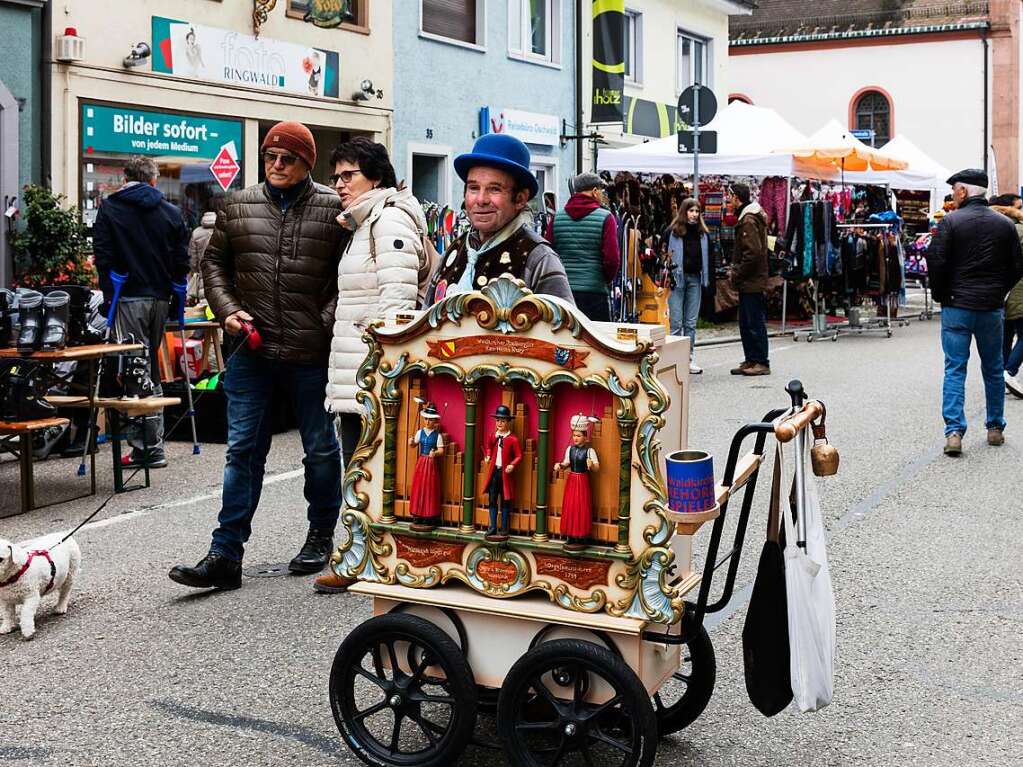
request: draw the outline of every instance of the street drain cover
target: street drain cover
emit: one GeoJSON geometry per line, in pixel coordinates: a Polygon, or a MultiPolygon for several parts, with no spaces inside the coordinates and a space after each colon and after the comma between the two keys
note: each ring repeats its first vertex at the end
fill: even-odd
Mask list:
{"type": "Polygon", "coordinates": [[[261,564],[249,567],[243,569],[243,573],[246,577],[255,578],[266,578],[283,576],[289,574],[288,563],[276,563],[274,564],[261,564]]]}

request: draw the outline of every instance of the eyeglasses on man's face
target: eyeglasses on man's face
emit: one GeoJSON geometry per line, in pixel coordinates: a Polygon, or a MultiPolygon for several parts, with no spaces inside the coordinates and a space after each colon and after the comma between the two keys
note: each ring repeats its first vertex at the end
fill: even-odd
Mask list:
{"type": "Polygon", "coordinates": [[[269,167],[274,167],[279,163],[286,168],[293,166],[297,162],[299,158],[295,155],[288,153],[265,151],[262,154],[264,164],[269,167]]]}
{"type": "Polygon", "coordinates": [[[337,186],[339,181],[346,185],[350,184],[353,178],[357,175],[362,175],[361,170],[348,170],[333,174],[329,177],[332,185],[337,186]]]}

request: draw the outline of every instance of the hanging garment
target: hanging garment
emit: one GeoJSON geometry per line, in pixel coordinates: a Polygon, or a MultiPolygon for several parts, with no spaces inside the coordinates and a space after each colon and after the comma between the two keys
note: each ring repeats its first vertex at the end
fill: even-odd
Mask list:
{"type": "Polygon", "coordinates": [[[769,177],[764,180],[759,193],[759,202],[767,217],[769,229],[773,225],[778,234],[786,231],[786,216],[788,208],[788,185],[786,179],[777,177],[769,177]]]}

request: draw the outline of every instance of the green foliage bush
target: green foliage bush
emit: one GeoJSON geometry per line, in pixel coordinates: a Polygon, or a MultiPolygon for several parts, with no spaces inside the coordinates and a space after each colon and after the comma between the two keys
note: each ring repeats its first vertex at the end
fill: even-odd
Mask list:
{"type": "Polygon", "coordinates": [[[65,195],[55,195],[43,186],[27,185],[23,191],[24,208],[22,225],[13,237],[15,286],[39,286],[73,284],[94,286],[96,275],[91,256],[86,255],[86,234],[79,210],[64,206],[65,195]]]}

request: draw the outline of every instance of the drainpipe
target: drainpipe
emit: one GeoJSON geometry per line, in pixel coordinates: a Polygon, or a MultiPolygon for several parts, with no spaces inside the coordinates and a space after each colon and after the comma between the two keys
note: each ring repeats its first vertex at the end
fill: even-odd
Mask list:
{"type": "Polygon", "coordinates": [[[575,92],[576,114],[576,135],[580,137],[576,141],[576,174],[583,173],[583,141],[582,137],[584,126],[583,83],[582,33],[583,17],[583,0],[576,0],[575,7],[575,53],[576,65],[575,92]]]}
{"type": "Polygon", "coordinates": [[[983,168],[986,174],[990,174],[989,163],[989,89],[989,52],[988,29],[983,29],[982,34],[983,56],[983,149],[982,157],[983,159],[983,168]]]}
{"type": "Polygon", "coordinates": [[[51,188],[52,147],[51,124],[52,68],[53,50],[52,3],[46,2],[42,9],[42,46],[40,66],[41,74],[41,109],[39,139],[41,143],[41,151],[40,183],[47,188],[51,188]]]}

